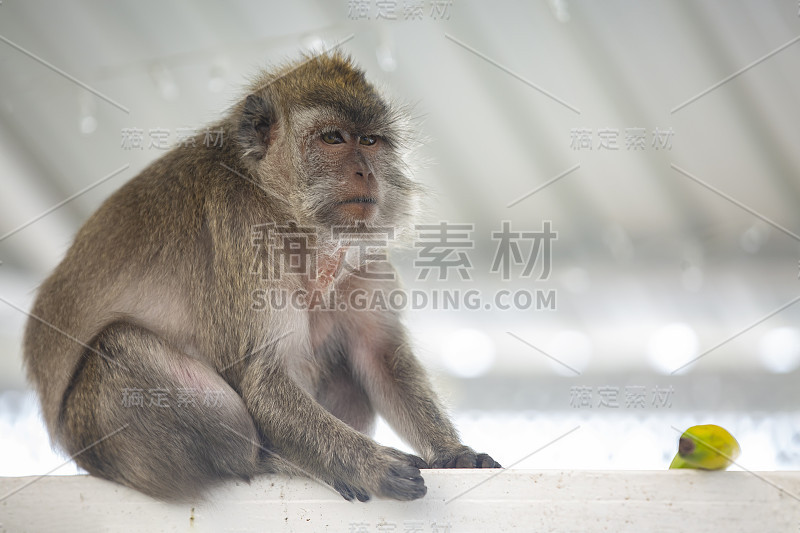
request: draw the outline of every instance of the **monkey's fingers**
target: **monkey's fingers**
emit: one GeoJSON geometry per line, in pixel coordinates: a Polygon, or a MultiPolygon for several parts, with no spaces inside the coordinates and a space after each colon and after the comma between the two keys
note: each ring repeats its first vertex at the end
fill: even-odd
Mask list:
{"type": "Polygon", "coordinates": [[[490,456],[484,453],[482,453],[477,455],[477,468],[502,468],[502,466],[490,456]]]}
{"type": "Polygon", "coordinates": [[[366,493],[341,481],[335,481],[333,484],[333,488],[343,496],[348,501],[352,501],[353,499],[357,499],[362,502],[367,502],[371,497],[366,493]]]}
{"type": "Polygon", "coordinates": [[[432,468],[436,469],[445,468],[443,469],[458,468],[476,468],[477,455],[469,448],[465,447],[460,451],[453,454],[438,458],[431,465],[432,468]]]}
{"type": "Polygon", "coordinates": [[[399,500],[407,501],[422,498],[427,492],[427,488],[418,468],[408,465],[404,466],[400,465],[391,465],[388,470],[389,475],[384,478],[381,484],[381,493],[387,496],[399,500]]]}
{"type": "Polygon", "coordinates": [[[431,465],[432,468],[501,468],[500,464],[495,461],[489,455],[484,453],[480,454],[476,454],[471,448],[465,446],[462,450],[454,454],[438,458],[431,465]]]}
{"type": "Polygon", "coordinates": [[[419,469],[430,469],[430,467],[426,461],[419,457],[415,455],[411,454],[406,454],[411,460],[413,465],[419,469]]]}
{"type": "Polygon", "coordinates": [[[380,493],[387,497],[405,501],[421,498],[427,493],[427,489],[422,478],[419,465],[427,466],[424,460],[414,455],[409,454],[385,447],[384,452],[388,460],[387,464],[386,473],[380,483],[380,493]]]}

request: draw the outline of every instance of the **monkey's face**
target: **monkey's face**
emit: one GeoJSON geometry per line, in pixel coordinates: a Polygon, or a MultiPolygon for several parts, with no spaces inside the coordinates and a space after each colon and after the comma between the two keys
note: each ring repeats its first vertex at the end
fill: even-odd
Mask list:
{"type": "Polygon", "coordinates": [[[382,97],[348,58],[335,54],[315,58],[287,67],[285,71],[263,77],[254,92],[247,97],[237,115],[236,132],[243,159],[272,191],[285,190],[282,194],[297,212],[293,214],[299,222],[329,227],[336,226],[372,228],[391,228],[397,237],[404,234],[414,215],[419,188],[410,178],[404,159],[409,138],[405,115],[382,97]]]}
{"type": "Polygon", "coordinates": [[[332,226],[366,226],[397,223],[391,209],[386,204],[393,173],[393,166],[397,165],[392,148],[385,138],[373,133],[358,133],[342,127],[330,126],[314,130],[306,141],[306,154],[303,172],[308,189],[307,204],[320,224],[332,226]]]}

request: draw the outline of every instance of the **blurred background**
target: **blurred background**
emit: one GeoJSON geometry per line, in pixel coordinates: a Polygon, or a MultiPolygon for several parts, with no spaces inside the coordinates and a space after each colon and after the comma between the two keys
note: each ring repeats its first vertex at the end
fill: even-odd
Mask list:
{"type": "MultiPolygon", "coordinates": [[[[800,468],[800,88],[800,7],[795,0],[701,2],[405,0],[257,2],[132,2],[4,0],[0,8],[0,476],[74,472],[76,466],[51,450],[21,366],[20,337],[37,286],[61,259],[79,227],[104,199],[185,135],[220,117],[257,69],[339,44],[394,98],[409,105],[424,142],[417,152],[417,177],[430,191],[421,223],[459,225],[457,245],[440,248],[455,265],[441,281],[435,269],[423,280],[425,246],[397,252],[394,259],[408,288],[429,299],[405,314],[419,353],[452,410],[465,442],[508,465],[525,468],[666,469],[676,450],[679,432],[694,424],[715,423],[729,428],[744,449],[737,468],[767,470],[800,468]],[[557,238],[536,241],[548,221],[557,238]],[[501,240],[504,222],[518,240],[501,240]],[[432,303],[435,294],[458,303],[432,303]]],[[[381,442],[405,447],[384,424],[376,435],[381,442]]]]}

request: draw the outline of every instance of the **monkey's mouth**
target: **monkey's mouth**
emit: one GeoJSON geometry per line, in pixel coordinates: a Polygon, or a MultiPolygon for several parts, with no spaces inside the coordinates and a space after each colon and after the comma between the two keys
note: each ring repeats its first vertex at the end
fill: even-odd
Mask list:
{"type": "Polygon", "coordinates": [[[378,209],[378,203],[377,198],[370,196],[357,196],[336,202],[336,208],[339,213],[339,216],[344,218],[339,223],[349,224],[367,222],[371,220],[376,216],[378,209]]]}
{"type": "Polygon", "coordinates": [[[356,197],[345,200],[338,202],[337,201],[337,205],[358,204],[377,204],[377,200],[373,197],[362,196],[360,197],[356,197]]]}

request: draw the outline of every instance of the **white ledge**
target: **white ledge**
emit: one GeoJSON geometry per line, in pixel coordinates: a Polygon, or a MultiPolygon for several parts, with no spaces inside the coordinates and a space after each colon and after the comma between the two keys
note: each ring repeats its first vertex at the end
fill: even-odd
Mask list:
{"type": "Polygon", "coordinates": [[[764,532],[799,531],[800,523],[800,472],[606,471],[549,471],[507,470],[497,475],[496,471],[466,470],[435,470],[423,472],[429,492],[423,499],[408,503],[377,499],[367,503],[347,502],[331,489],[309,480],[262,476],[251,483],[230,483],[212,491],[207,501],[194,504],[165,504],[113,483],[87,476],[65,476],[0,478],[0,532],[45,531],[161,531],[234,532],[267,531],[367,533],[378,532],[412,533],[449,533],[509,531],[612,532],[764,532]]]}

